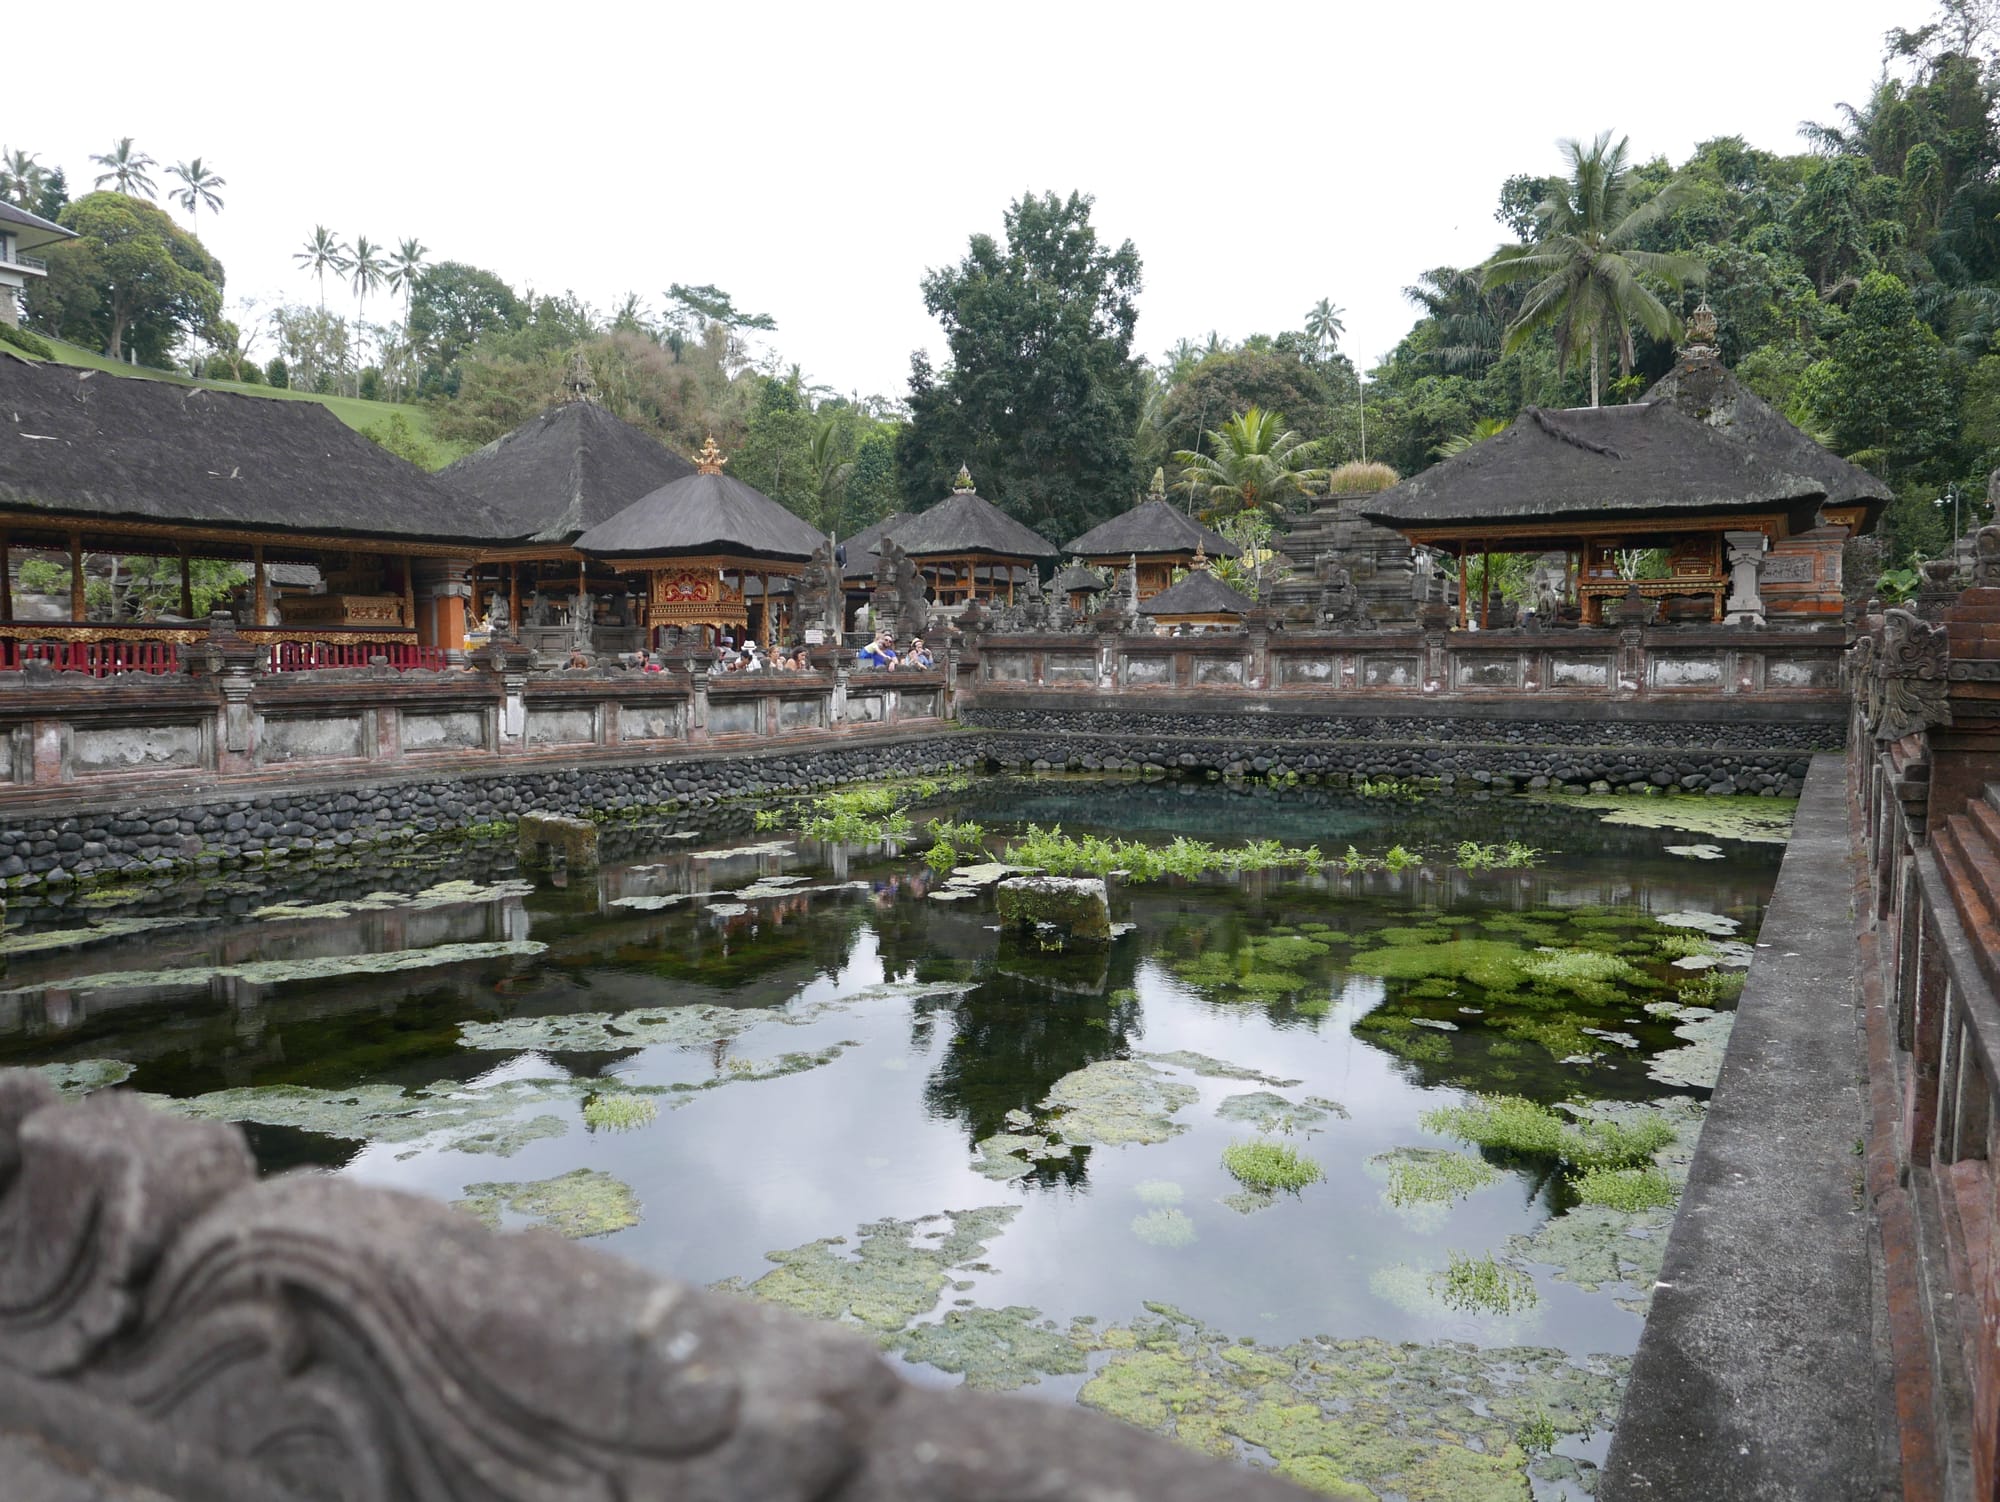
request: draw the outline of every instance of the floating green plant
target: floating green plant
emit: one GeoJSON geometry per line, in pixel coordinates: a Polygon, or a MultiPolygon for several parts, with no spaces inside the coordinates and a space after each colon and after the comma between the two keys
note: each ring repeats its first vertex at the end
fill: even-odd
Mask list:
{"type": "Polygon", "coordinates": [[[257,961],[153,971],[115,971],[64,978],[62,988],[70,992],[130,988],[185,989],[203,986],[217,979],[233,979],[252,985],[273,985],[291,982],[378,974],[495,959],[528,957],[543,953],[547,946],[535,940],[445,944],[427,948],[257,961]]]}
{"type": "Polygon", "coordinates": [[[1528,795],[1538,800],[1598,811],[1606,824],[1673,830],[1757,843],[1784,844],[1789,840],[1798,800],[1744,795],[1733,797],[1633,795],[1528,795]]]}
{"type": "Polygon", "coordinates": [[[1468,1104],[1429,1111],[1420,1118],[1423,1128],[1483,1147],[1523,1156],[1557,1159],[1573,1168],[1625,1167],[1643,1163],[1676,1136],[1672,1126],[1653,1117],[1630,1121],[1589,1116],[1574,1122],[1546,1106],[1515,1096],[1476,1097],[1468,1104]]]}
{"type": "Polygon", "coordinates": [[[622,1093],[593,1094],[585,1098],[581,1112],[586,1125],[593,1130],[622,1131],[633,1130],[652,1122],[658,1116],[658,1104],[646,1096],[622,1093]]]}
{"type": "Polygon", "coordinates": [[[1483,1159],[1469,1154],[1441,1149],[1403,1147],[1371,1158],[1369,1166],[1386,1174],[1388,1183],[1384,1196],[1392,1206],[1400,1208],[1428,1204],[1448,1205],[1498,1180],[1498,1171],[1483,1159]]]}
{"type": "Polygon", "coordinates": [[[1447,1269],[1435,1276],[1435,1286],[1441,1298],[1454,1307],[1470,1312],[1510,1314],[1533,1307],[1539,1300],[1533,1280],[1524,1270],[1501,1264],[1489,1254],[1474,1256],[1456,1251],[1449,1251],[1447,1269]]]}
{"type": "Polygon", "coordinates": [[[1009,1306],[997,1309],[970,1308],[949,1310],[939,1322],[915,1325],[890,1343],[907,1361],[926,1363],[942,1371],[964,1375],[966,1387],[977,1390],[1009,1391],[1037,1383],[1042,1375],[1072,1375],[1088,1370],[1089,1333],[1079,1326],[1066,1330],[1029,1307],[1009,1306]]]}
{"type": "Polygon", "coordinates": [[[1297,1191],[1324,1178],[1324,1171],[1319,1164],[1286,1144],[1267,1139],[1257,1139],[1249,1142],[1232,1143],[1223,1150],[1222,1162],[1232,1176],[1252,1191],[1297,1191]]]}
{"type": "Polygon", "coordinates": [[[1680,1088],[1713,1089],[1717,1083],[1733,1027],[1735,1013],[1708,1013],[1704,1008],[1688,1008],[1675,1029],[1675,1035],[1687,1041],[1681,1047],[1661,1052],[1648,1061],[1647,1074],[1661,1083],[1680,1088]]]}
{"type": "Polygon", "coordinates": [[[1179,1068],[1203,1077],[1250,1081],[1281,1089],[1291,1088],[1301,1084],[1301,1080],[1276,1077],[1251,1068],[1196,1052],[1182,1051],[1134,1054],[1135,1059],[1179,1068]]]}
{"type": "Polygon", "coordinates": [[[597,1237],[638,1224],[641,1206],[629,1185],[601,1170],[580,1168],[549,1179],[521,1182],[468,1184],[465,1197],[453,1203],[498,1229],[504,1212],[526,1217],[567,1238],[597,1237]]]}
{"type": "Polygon", "coordinates": [[[1575,1178],[1572,1184],[1582,1204],[1632,1212],[1673,1205],[1678,1198],[1678,1190],[1661,1170],[1654,1168],[1628,1169],[1589,1168],[1575,1178]]]}
{"type": "Polygon", "coordinates": [[[1059,1079],[1039,1106],[1050,1126],[1064,1141],[1074,1144],[1107,1146],[1158,1143],[1187,1129],[1170,1118],[1198,1098],[1197,1090],[1174,1081],[1142,1060],[1099,1060],[1059,1079]]]}
{"type": "Polygon", "coordinates": [[[1220,1120],[1249,1125],[1261,1133],[1292,1133],[1312,1130],[1333,1115],[1345,1120],[1349,1113],[1337,1102],[1312,1095],[1297,1103],[1269,1091],[1260,1091],[1226,1097],[1218,1106],[1215,1113],[1220,1120]]]}
{"type": "Polygon", "coordinates": [[[135,1066],[127,1061],[109,1059],[92,1059],[79,1061],[49,1063],[32,1067],[65,1094],[79,1095],[121,1084],[134,1073],[135,1066]]]}
{"type": "Polygon", "coordinates": [[[1193,1243],[1198,1238],[1194,1221],[1178,1208],[1160,1206],[1134,1218],[1131,1223],[1131,1230],[1138,1239],[1150,1245],[1166,1248],[1179,1248],[1193,1243]]]}
{"type": "Polygon", "coordinates": [[[32,932],[10,931],[0,938],[0,956],[16,956],[101,942],[190,924],[197,920],[189,918],[110,918],[97,920],[87,927],[38,930],[32,932]]]}

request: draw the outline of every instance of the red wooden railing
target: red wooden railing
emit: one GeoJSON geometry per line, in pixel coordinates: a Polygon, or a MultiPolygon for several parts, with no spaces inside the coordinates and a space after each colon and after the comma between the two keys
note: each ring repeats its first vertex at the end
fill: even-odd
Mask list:
{"type": "Polygon", "coordinates": [[[386,659],[387,665],[397,671],[420,670],[439,671],[447,667],[446,649],[405,642],[280,641],[271,643],[267,667],[272,673],[342,668],[366,668],[376,656],[386,659]]]}
{"type": "Polygon", "coordinates": [[[100,678],[129,673],[169,675],[181,672],[179,644],[169,641],[36,642],[0,639],[0,670],[17,671],[28,661],[46,661],[55,671],[81,673],[100,678]]]}

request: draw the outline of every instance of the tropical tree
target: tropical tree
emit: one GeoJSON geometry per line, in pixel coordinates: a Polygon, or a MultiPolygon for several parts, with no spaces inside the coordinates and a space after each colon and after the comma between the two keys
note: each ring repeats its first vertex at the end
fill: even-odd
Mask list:
{"type": "Polygon", "coordinates": [[[1404,289],[1404,296],[1418,306],[1433,326],[1435,341],[1424,353],[1442,372],[1480,374],[1501,356],[1505,329],[1482,285],[1482,272],[1445,266],[1422,272],[1417,283],[1404,289]]]}
{"type": "Polygon", "coordinates": [[[1315,361],[1337,350],[1339,341],[1345,330],[1341,315],[1344,310],[1332,304],[1330,299],[1322,297],[1309,311],[1305,318],[1304,331],[1315,361]]]}
{"type": "Polygon", "coordinates": [[[365,298],[383,283],[390,269],[381,253],[384,248],[372,242],[366,235],[360,235],[354,243],[348,268],[351,273],[351,286],[358,299],[357,322],[365,316],[365,298]]]}
{"type": "Polygon", "coordinates": [[[47,173],[39,164],[34,154],[12,149],[0,153],[0,196],[31,212],[35,210],[40,200],[47,173]]]}
{"type": "Polygon", "coordinates": [[[428,269],[427,248],[415,237],[405,237],[388,257],[387,281],[392,291],[401,291],[406,299],[405,325],[408,323],[410,300],[413,296],[417,279],[428,269]]]}
{"type": "Polygon", "coordinates": [[[351,263],[347,248],[330,229],[322,225],[316,225],[314,233],[293,259],[318,278],[320,286],[320,310],[324,312],[324,283],[327,272],[344,273],[351,263]]]}
{"type": "Polygon", "coordinates": [[[1319,446],[1284,428],[1281,415],[1254,406],[1206,434],[1212,453],[1183,450],[1173,456],[1185,468],[1176,487],[1193,501],[1203,501],[1205,516],[1224,517],[1238,512],[1269,511],[1282,513],[1293,498],[1305,496],[1328,478],[1326,469],[1309,467],[1319,446]]]}
{"type": "Polygon", "coordinates": [[[168,169],[170,175],[180,179],[184,187],[169,195],[190,213],[192,223],[202,205],[214,212],[219,212],[223,205],[218,190],[226,185],[226,179],[208,168],[198,156],[187,162],[178,162],[168,169]]]}
{"type": "Polygon", "coordinates": [[[1587,146],[1571,139],[1559,143],[1571,166],[1568,178],[1550,180],[1548,194],[1534,210],[1538,240],[1499,248],[1484,267],[1484,288],[1530,284],[1508,329],[1505,348],[1510,353],[1525,346],[1539,332],[1552,329],[1563,365],[1588,357],[1592,406],[1601,403],[1603,343],[1609,338],[1617,345],[1621,374],[1630,375],[1634,354],[1631,327],[1636,322],[1656,339],[1671,339],[1678,330],[1678,319],[1639,278],[1650,275],[1677,287],[1702,280],[1706,270],[1696,257],[1639,249],[1636,241],[1671,211],[1681,194],[1672,182],[1646,203],[1634,206],[1627,139],[1613,143],[1607,130],[1587,146]]]}
{"type": "Polygon", "coordinates": [[[1510,425],[1508,420],[1503,418],[1483,418],[1478,420],[1470,430],[1446,439],[1435,446],[1435,453],[1441,458],[1450,458],[1465,452],[1476,445],[1503,432],[1510,425]]]}
{"type": "Polygon", "coordinates": [[[812,432],[807,449],[813,487],[818,504],[818,521],[823,528],[839,531],[846,521],[839,503],[855,465],[845,448],[841,423],[835,416],[829,416],[820,420],[812,432]]]}
{"type": "Polygon", "coordinates": [[[91,156],[90,161],[107,169],[96,178],[94,185],[101,189],[110,182],[116,191],[135,197],[135,190],[148,198],[155,197],[157,190],[148,170],[157,165],[152,157],[135,149],[133,136],[119,138],[109,153],[91,156]]]}
{"type": "Polygon", "coordinates": [[[120,193],[105,191],[87,195],[63,208],[59,222],[77,236],[47,248],[48,275],[30,284],[28,311],[35,325],[72,342],[97,345],[111,359],[123,359],[128,352],[142,362],[165,368],[175,345],[206,332],[220,314],[223,269],[198,241],[154,204],[120,193]]]}

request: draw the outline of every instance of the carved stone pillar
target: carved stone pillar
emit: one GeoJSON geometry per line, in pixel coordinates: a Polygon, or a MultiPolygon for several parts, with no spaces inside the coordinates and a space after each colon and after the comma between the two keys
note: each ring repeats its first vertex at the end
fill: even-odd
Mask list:
{"type": "MultiPolygon", "coordinates": [[[[833,683],[829,705],[829,729],[837,729],[845,723],[849,680],[848,670],[845,664],[837,661],[833,673],[833,683]]],[[[955,661],[952,649],[947,648],[948,673],[948,685],[951,680],[952,672],[950,665],[955,661]]]]}
{"type": "Polygon", "coordinates": [[[418,640],[424,645],[444,648],[451,666],[463,666],[465,659],[464,645],[472,599],[471,560],[451,558],[415,558],[414,563],[418,640]]]}
{"type": "Polygon", "coordinates": [[[209,658],[223,702],[223,737],[218,753],[218,771],[243,770],[255,765],[255,711],[251,701],[266,664],[268,649],[262,642],[244,640],[222,616],[211,616],[209,658]]]}
{"type": "Polygon", "coordinates": [[[1764,603],[1759,589],[1759,582],[1768,541],[1763,533],[1751,531],[1728,531],[1723,534],[1727,549],[1730,568],[1730,589],[1725,608],[1725,625],[1744,625],[1761,628],[1766,624],[1764,603]]]}

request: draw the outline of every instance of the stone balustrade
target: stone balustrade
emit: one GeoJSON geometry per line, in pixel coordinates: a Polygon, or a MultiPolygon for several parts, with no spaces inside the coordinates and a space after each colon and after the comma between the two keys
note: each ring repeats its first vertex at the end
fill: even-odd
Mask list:
{"type": "Polygon", "coordinates": [[[1850,794],[1864,890],[1857,897],[1872,1114],[1866,1182],[1881,1230],[1906,1475],[1919,1479],[1910,1495],[1993,1496],[2000,1491],[2000,1188],[1992,1164],[2000,1149],[2000,527],[1982,532],[1970,589],[1932,587],[1914,605],[1875,618],[1855,648],[1850,794]]]}
{"type": "Polygon", "coordinates": [[[588,1499],[765,1499],[769,1502],[1056,1502],[1060,1499],[1283,1499],[1306,1495],[1269,1475],[1211,1460],[1094,1414],[1034,1401],[903,1384],[864,1337],[743,1299],[700,1291],[541,1232],[499,1235],[447,1206],[308,1171],[259,1181],[239,1128],[169,1117],[122,1091],[65,1104],[38,1074],[5,1070],[0,1078],[0,1485],[9,1502],[584,1502],[588,1499]]]}

